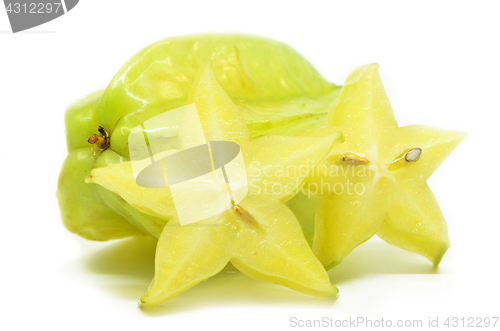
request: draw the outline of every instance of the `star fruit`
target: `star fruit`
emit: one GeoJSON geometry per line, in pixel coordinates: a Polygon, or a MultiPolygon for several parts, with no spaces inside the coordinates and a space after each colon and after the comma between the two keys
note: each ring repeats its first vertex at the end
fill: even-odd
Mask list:
{"type": "MultiPolygon", "coordinates": [[[[325,157],[332,146],[341,141],[342,134],[336,133],[323,137],[303,137],[267,136],[251,139],[243,116],[238,108],[217,81],[209,63],[200,71],[199,78],[195,81],[187,104],[195,104],[207,141],[227,141],[237,143],[243,155],[248,183],[248,193],[241,202],[230,200],[226,211],[195,223],[182,225],[166,201],[173,199],[170,188],[150,188],[139,186],[135,180],[132,162],[124,162],[92,170],[86,182],[99,184],[117,194],[135,208],[168,221],[159,238],[156,254],[155,275],[147,294],[141,298],[141,306],[148,307],[163,303],[217,273],[230,262],[242,272],[253,278],[286,286],[294,290],[319,297],[335,297],[339,291],[330,283],[328,275],[311,250],[294,215],[284,203],[296,194],[308,172],[283,171],[279,177],[274,175],[280,169],[297,169],[315,164],[325,157]]],[[[179,129],[180,141],[189,141],[189,124],[185,120],[179,129]]],[[[205,187],[206,182],[200,181],[198,187],[192,181],[185,195],[195,195],[205,187]]],[[[214,203],[220,200],[216,193],[210,197],[214,203]]]]}
{"type": "Polygon", "coordinates": [[[323,122],[340,91],[339,87],[326,81],[300,54],[286,44],[265,38],[238,34],[198,34],[164,39],[145,48],[126,62],[113,78],[105,90],[96,92],[70,106],[65,117],[68,153],[60,173],[57,196],[64,224],[70,231],[90,240],[108,240],[143,234],[147,234],[158,237],[165,224],[163,219],[146,214],[133,208],[117,195],[98,186],[85,185],[84,179],[92,169],[130,160],[127,140],[132,128],[161,113],[185,105],[197,71],[207,59],[211,59],[215,77],[244,116],[252,137],[268,134],[293,134],[323,122]],[[90,135],[94,145],[88,143],[90,135]],[[101,134],[96,130],[102,126],[101,134]]]}
{"type": "Polygon", "coordinates": [[[446,223],[437,201],[426,182],[432,174],[465,137],[466,133],[444,130],[422,125],[413,125],[398,127],[393,111],[379,76],[377,63],[357,68],[347,79],[339,98],[327,117],[327,126],[305,130],[299,135],[322,136],[325,132],[340,131],[345,135],[345,143],[335,146],[323,162],[316,166],[308,180],[309,193],[321,199],[309,199],[304,194],[288,203],[297,216],[304,219],[306,234],[312,232],[311,220],[315,219],[312,249],[327,270],[338,264],[355,248],[376,234],[390,244],[424,256],[435,265],[439,264],[450,244],[446,223]],[[310,213],[316,212],[315,218],[307,215],[306,210],[310,213]]]}

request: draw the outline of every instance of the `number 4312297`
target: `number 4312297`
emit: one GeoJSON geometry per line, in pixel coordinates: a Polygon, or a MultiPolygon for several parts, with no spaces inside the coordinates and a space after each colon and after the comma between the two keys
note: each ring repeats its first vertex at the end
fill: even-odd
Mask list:
{"type": "Polygon", "coordinates": [[[62,5],[59,1],[59,3],[22,3],[24,4],[16,3],[9,3],[7,7],[6,6],[6,10],[9,14],[12,13],[17,14],[21,13],[28,14],[54,13],[58,13],[62,9],[62,5]]]}
{"type": "Polygon", "coordinates": [[[468,328],[477,327],[496,327],[499,317],[470,317],[467,318],[465,317],[460,318],[456,317],[449,317],[445,320],[444,325],[448,327],[470,327],[468,328]]]}

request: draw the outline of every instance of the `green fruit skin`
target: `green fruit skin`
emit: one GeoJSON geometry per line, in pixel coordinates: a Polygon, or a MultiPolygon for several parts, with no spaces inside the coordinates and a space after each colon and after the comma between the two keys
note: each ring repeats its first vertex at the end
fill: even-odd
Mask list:
{"type": "Polygon", "coordinates": [[[293,198],[286,203],[287,205],[297,218],[300,224],[305,237],[310,247],[312,247],[314,235],[315,227],[315,216],[320,200],[320,198],[299,193],[293,198]]]}
{"type": "Polygon", "coordinates": [[[185,105],[197,71],[206,60],[211,59],[215,76],[220,84],[242,111],[253,137],[270,134],[294,134],[306,129],[323,123],[329,110],[338,97],[340,87],[328,82],[295,50],[280,42],[255,36],[231,34],[211,34],[207,35],[191,35],[164,39],[145,48],[126,62],[113,78],[105,90],[96,92],[68,107],[65,118],[67,136],[68,156],[61,170],[57,195],[64,224],[71,231],[87,239],[98,240],[115,239],[144,233],[157,237],[166,221],[142,214],[111,193],[105,192],[95,184],[87,184],[83,181],[93,168],[128,160],[128,136],[132,128],[161,113],[185,105]],[[110,136],[110,147],[103,153],[87,141],[92,134],[97,133],[98,126],[102,126],[110,136]]]}
{"type": "Polygon", "coordinates": [[[93,168],[96,159],[100,152],[97,148],[79,148],[70,152],[66,159],[60,172],[57,195],[63,221],[68,230],[79,235],[84,238],[92,240],[104,240],[115,239],[142,234],[142,232],[113,210],[102,198],[96,190],[97,186],[87,185],[83,180],[93,168]]]}

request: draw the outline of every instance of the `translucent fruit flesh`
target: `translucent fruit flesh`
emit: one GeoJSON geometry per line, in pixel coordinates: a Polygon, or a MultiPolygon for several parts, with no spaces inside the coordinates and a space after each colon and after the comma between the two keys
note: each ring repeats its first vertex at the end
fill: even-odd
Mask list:
{"type": "MultiPolygon", "coordinates": [[[[338,96],[340,88],[328,82],[295,50],[280,42],[255,36],[231,34],[209,34],[205,35],[190,35],[162,40],[147,47],[135,55],[119,70],[106,89],[92,94],[70,106],[65,117],[68,150],[69,154],[78,149],[86,149],[85,153],[94,153],[95,160],[103,166],[101,151],[88,144],[89,136],[96,133],[97,127],[102,126],[110,136],[110,145],[107,151],[113,152],[113,157],[107,157],[108,164],[129,160],[128,137],[132,128],[161,113],[185,105],[198,68],[207,60],[212,60],[215,76],[245,118],[251,137],[273,134],[293,134],[322,122],[338,96]]],[[[83,184],[85,176],[83,170],[88,168],[88,164],[78,159],[64,163],[61,173],[58,196],[64,223],[68,229],[89,239],[102,240],[115,239],[136,234],[127,223],[121,228],[116,221],[111,227],[103,227],[95,218],[102,213],[98,204],[87,203],[85,196],[79,202],[79,191],[75,189],[83,184]],[[74,208],[75,204],[86,205],[86,209],[74,208]],[[63,210],[74,210],[75,215],[71,216],[63,210]],[[66,169],[70,163],[74,169],[66,169]]],[[[121,214],[126,216],[136,225],[135,211],[123,204],[121,214]]],[[[109,195],[109,204],[117,204],[116,196],[109,195]]],[[[147,231],[150,227],[140,229],[154,236],[159,235],[156,230],[152,233],[147,231]]],[[[118,214],[105,216],[118,219],[124,218],[118,214]]],[[[158,220],[150,220],[153,229],[158,220]]],[[[100,199],[108,199],[102,194],[100,199]]]]}
{"type": "MultiPolygon", "coordinates": [[[[248,195],[238,204],[233,203],[232,207],[220,214],[192,224],[181,226],[178,218],[171,213],[173,209],[164,207],[171,193],[168,189],[151,189],[139,187],[134,179],[129,162],[118,163],[107,167],[93,170],[87,181],[101,185],[119,195],[135,208],[168,221],[159,238],[156,256],[156,269],[155,276],[147,295],[141,299],[142,307],[153,306],[162,303],[217,273],[229,262],[249,276],[261,280],[283,285],[300,292],[321,297],[334,297],[338,291],[329,281],[328,275],[312,252],[295,217],[284,203],[294,195],[307,175],[285,174],[281,177],[268,176],[264,173],[272,173],[282,165],[299,167],[317,163],[327,155],[331,147],[342,140],[342,134],[334,133],[324,137],[298,137],[272,136],[250,139],[244,120],[238,108],[220,86],[212,73],[211,66],[207,65],[199,74],[189,98],[189,103],[195,103],[207,140],[238,142],[244,156],[249,186],[248,195]],[[282,187],[286,186],[287,190],[274,191],[265,189],[266,185],[282,187]]],[[[186,194],[198,191],[195,180],[186,194]]],[[[190,130],[180,128],[181,134],[190,130]]]]}
{"type": "Polygon", "coordinates": [[[316,212],[313,251],[327,269],[337,265],[355,248],[376,234],[389,243],[424,256],[437,266],[449,246],[446,223],[435,198],[426,183],[427,179],[467,135],[463,133],[438,129],[420,125],[398,127],[391,107],[378,73],[378,65],[374,64],[358,68],[348,77],[338,100],[328,116],[327,126],[305,130],[299,135],[320,136],[329,126],[331,130],[344,132],[345,143],[336,146],[307,180],[310,194],[311,183],[324,188],[321,192],[311,192],[321,198],[316,212]],[[420,149],[419,153],[415,154],[415,149],[420,149]]]}

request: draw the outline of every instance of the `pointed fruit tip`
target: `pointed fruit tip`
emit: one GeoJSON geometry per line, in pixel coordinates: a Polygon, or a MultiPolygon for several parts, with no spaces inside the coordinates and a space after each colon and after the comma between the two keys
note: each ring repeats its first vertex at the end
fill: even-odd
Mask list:
{"type": "Polygon", "coordinates": [[[367,67],[372,69],[373,70],[378,70],[380,66],[379,65],[377,62],[375,62],[365,65],[367,67]]]}
{"type": "Polygon", "coordinates": [[[354,76],[355,75],[360,78],[366,76],[370,75],[368,74],[378,73],[379,65],[378,63],[371,63],[369,64],[363,65],[353,70],[350,76],[354,76]]]}
{"type": "Polygon", "coordinates": [[[148,299],[148,295],[143,295],[138,303],[138,308],[145,309],[155,306],[157,304],[151,304],[151,303],[148,299]]]}
{"type": "Polygon", "coordinates": [[[466,132],[458,131],[457,130],[457,135],[460,142],[464,140],[464,139],[468,137],[468,134],[466,132]]]}
{"type": "Polygon", "coordinates": [[[333,284],[329,284],[328,288],[325,288],[324,290],[320,292],[316,292],[315,296],[319,298],[328,299],[332,299],[334,300],[338,298],[339,296],[339,292],[338,288],[334,285],[333,284]]]}
{"type": "Polygon", "coordinates": [[[334,297],[332,298],[337,299],[339,296],[339,290],[336,286],[332,284],[331,287],[331,297],[334,297]]]}
{"type": "Polygon", "coordinates": [[[193,103],[194,103],[195,99],[195,96],[199,86],[199,83],[204,80],[206,79],[203,78],[208,76],[208,77],[216,81],[217,81],[213,73],[212,65],[212,61],[209,59],[205,61],[204,61],[200,67],[198,68],[198,72],[196,73],[195,78],[191,87],[191,89],[188,95],[188,104],[193,103]]]}
{"type": "Polygon", "coordinates": [[[339,143],[344,143],[345,141],[345,135],[341,132],[337,132],[336,136],[334,140],[335,141],[337,141],[339,143]]]}
{"type": "Polygon", "coordinates": [[[91,183],[93,182],[93,178],[92,173],[90,174],[89,175],[85,177],[85,183],[91,183]]]}
{"type": "MultiPolygon", "coordinates": [[[[197,77],[201,77],[200,78],[204,76],[209,75],[215,78],[213,72],[212,61],[213,60],[209,59],[205,61],[204,61],[202,65],[200,66],[199,71],[197,75],[197,77]]],[[[199,78],[198,80],[195,81],[199,81],[199,78]]]]}
{"type": "Polygon", "coordinates": [[[450,246],[450,245],[449,241],[443,248],[438,255],[436,255],[430,258],[428,256],[428,258],[433,265],[433,266],[436,270],[439,266],[443,258],[450,246]]]}
{"type": "Polygon", "coordinates": [[[334,300],[335,298],[335,300],[339,298],[340,296],[340,292],[336,286],[332,285],[334,289],[333,295],[332,296],[334,300]]]}
{"type": "Polygon", "coordinates": [[[332,262],[326,266],[325,267],[325,268],[328,272],[330,270],[341,263],[342,262],[342,258],[341,260],[332,262]]]}
{"type": "Polygon", "coordinates": [[[447,143],[449,147],[448,155],[452,153],[465,139],[468,135],[467,133],[460,131],[448,131],[452,134],[447,137],[447,143]]]}
{"type": "Polygon", "coordinates": [[[359,83],[357,82],[368,80],[380,80],[380,75],[378,71],[379,67],[379,63],[373,63],[365,65],[364,65],[354,69],[347,79],[345,85],[350,84],[359,83]]]}

